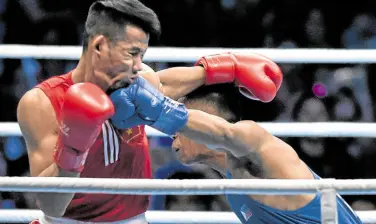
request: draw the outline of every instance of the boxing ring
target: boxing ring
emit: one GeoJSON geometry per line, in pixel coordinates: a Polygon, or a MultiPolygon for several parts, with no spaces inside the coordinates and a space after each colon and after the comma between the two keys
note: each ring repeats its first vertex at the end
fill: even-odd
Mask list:
{"type": "MultiPolygon", "coordinates": [[[[314,193],[321,192],[321,205],[322,223],[337,224],[336,192],[342,195],[367,195],[376,194],[376,179],[364,179],[344,180],[332,179],[310,180],[267,180],[263,179],[241,180],[212,179],[204,180],[175,180],[117,179],[73,178],[33,177],[0,177],[0,191],[27,192],[60,192],[124,194],[185,195],[251,194],[285,194],[293,195],[314,193]]],[[[322,49],[235,49],[213,48],[150,48],[145,56],[145,61],[172,62],[193,62],[203,55],[232,51],[241,52],[253,52],[262,54],[279,63],[376,63],[376,50],[344,50],[322,49]]],[[[258,123],[275,135],[281,137],[364,137],[371,138],[376,137],[376,123],[332,122],[304,123],[267,123],[258,123]]],[[[79,59],[82,49],[76,46],[37,46],[15,45],[0,45],[0,58],[21,58],[30,57],[40,59],[62,59],[75,60],[79,59]]],[[[190,212],[148,211],[146,215],[147,219],[150,223],[214,223],[227,224],[240,222],[232,212],[190,212]]],[[[42,211],[36,210],[4,210],[0,210],[0,223],[11,223],[28,222],[40,216],[42,211]]],[[[20,136],[21,134],[18,123],[0,123],[0,136],[20,136]]],[[[376,223],[376,211],[356,211],[364,223],[376,223]]],[[[152,136],[160,136],[164,134],[147,127],[147,135],[152,136]]]]}

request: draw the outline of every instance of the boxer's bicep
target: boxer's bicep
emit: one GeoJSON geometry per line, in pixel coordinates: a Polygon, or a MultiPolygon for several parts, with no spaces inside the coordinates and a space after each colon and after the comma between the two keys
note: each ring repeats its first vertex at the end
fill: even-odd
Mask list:
{"type": "Polygon", "coordinates": [[[18,104],[17,113],[17,117],[19,125],[27,146],[28,156],[29,156],[30,170],[32,176],[38,176],[47,168],[53,164],[53,152],[57,139],[57,123],[55,114],[52,106],[46,95],[39,89],[32,89],[23,96],[18,104]]]}

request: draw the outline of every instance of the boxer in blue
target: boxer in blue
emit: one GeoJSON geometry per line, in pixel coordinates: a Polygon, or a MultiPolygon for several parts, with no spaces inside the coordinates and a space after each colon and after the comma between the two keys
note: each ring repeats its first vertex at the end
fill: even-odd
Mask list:
{"type": "MultiPolygon", "coordinates": [[[[252,78],[247,80],[247,87],[230,84],[220,84],[200,87],[177,102],[166,97],[152,86],[145,80],[140,77],[128,87],[117,90],[110,95],[117,111],[111,121],[116,128],[123,129],[142,124],[151,126],[167,134],[176,134],[173,145],[180,160],[186,164],[204,163],[220,172],[224,178],[247,179],[315,179],[319,178],[298,156],[292,147],[269,133],[255,122],[248,120],[241,120],[240,113],[241,109],[237,102],[238,97],[242,97],[238,92],[252,99],[267,102],[274,98],[275,94],[279,87],[280,82],[275,79],[278,69],[269,61],[269,66],[247,66],[247,68],[262,68],[254,72],[250,72],[252,78]],[[277,83],[275,87],[269,86],[272,82],[277,83]],[[269,85],[267,89],[263,84],[269,85]]],[[[233,211],[243,223],[262,224],[315,224],[321,223],[320,193],[308,195],[228,195],[227,199],[233,211]]],[[[237,69],[237,63],[220,63],[220,60],[210,60],[210,56],[198,61],[204,60],[203,65],[208,76],[224,77],[237,69]],[[228,66],[227,72],[216,72],[222,64],[228,66]]],[[[358,224],[362,222],[343,199],[338,194],[337,198],[338,212],[338,220],[340,224],[358,224]]],[[[231,56],[232,59],[236,61],[236,57],[231,56]]]]}
{"type": "MultiPolygon", "coordinates": [[[[202,132],[178,132],[173,143],[173,147],[176,151],[180,160],[186,164],[202,163],[208,165],[222,174],[224,178],[245,179],[263,178],[268,179],[320,179],[300,158],[291,146],[269,133],[255,122],[245,120],[240,122],[240,113],[241,109],[237,102],[236,88],[232,85],[223,84],[211,87],[203,86],[180,100],[185,104],[189,111],[193,110],[200,117],[203,122],[195,122],[196,128],[202,132]],[[210,138],[206,133],[213,135],[222,137],[210,138]]],[[[251,224],[316,224],[321,223],[320,193],[313,195],[290,195],[286,196],[280,195],[225,195],[232,209],[242,223],[251,224]]],[[[360,219],[343,199],[337,194],[338,224],[358,224],[362,223],[360,219]]]]}

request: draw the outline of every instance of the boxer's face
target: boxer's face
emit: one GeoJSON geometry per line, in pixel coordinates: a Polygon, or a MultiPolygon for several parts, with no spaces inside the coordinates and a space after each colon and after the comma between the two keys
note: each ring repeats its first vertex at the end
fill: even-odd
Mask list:
{"type": "Polygon", "coordinates": [[[327,109],[322,101],[318,99],[314,98],[309,98],[311,99],[308,99],[303,103],[298,115],[297,119],[301,122],[325,122],[329,120],[329,115],[327,109]]]}
{"type": "Polygon", "coordinates": [[[197,143],[181,135],[177,134],[174,138],[174,140],[172,146],[173,148],[176,152],[178,159],[183,163],[187,165],[191,165],[197,163],[204,163],[208,165],[211,165],[216,162],[216,158],[221,157],[221,153],[208,149],[205,145],[197,143]]]}
{"type": "Polygon", "coordinates": [[[149,37],[143,30],[138,27],[131,25],[126,25],[125,34],[112,41],[102,35],[100,35],[94,38],[91,43],[91,56],[89,60],[91,60],[90,64],[93,72],[86,79],[86,81],[90,81],[102,87],[102,89],[107,90],[131,83],[137,77],[138,73],[142,68],[142,63],[143,57],[148,47],[149,37]]]}
{"type": "MultiPolygon", "coordinates": [[[[179,160],[183,163],[188,165],[197,163],[201,163],[206,164],[212,167],[218,167],[223,164],[226,159],[225,153],[212,150],[202,144],[199,144],[181,135],[177,134],[174,139],[172,146],[176,152],[179,160]]],[[[197,109],[203,111],[207,113],[213,114],[218,116],[218,114],[212,106],[208,106],[202,103],[197,102],[184,103],[188,109],[197,109]]]]}

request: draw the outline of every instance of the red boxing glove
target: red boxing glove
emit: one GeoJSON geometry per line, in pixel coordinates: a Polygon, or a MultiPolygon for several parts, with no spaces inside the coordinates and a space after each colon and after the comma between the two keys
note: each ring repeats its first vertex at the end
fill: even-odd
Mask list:
{"type": "Polygon", "coordinates": [[[114,115],[115,110],[111,100],[100,88],[90,83],[80,83],[71,86],[66,92],[63,106],[61,111],[61,115],[59,123],[60,126],[57,147],[54,156],[55,161],[58,166],[63,169],[70,172],[82,172],[90,148],[100,133],[102,124],[111,117],[114,115]]]}
{"type": "Polygon", "coordinates": [[[206,72],[206,85],[234,82],[239,87],[239,91],[245,96],[251,99],[258,100],[265,102],[269,102],[273,100],[282,83],[283,75],[278,65],[270,59],[260,55],[252,53],[243,54],[235,53],[224,53],[220,54],[205,56],[200,59],[194,64],[203,66],[206,72]]]}

